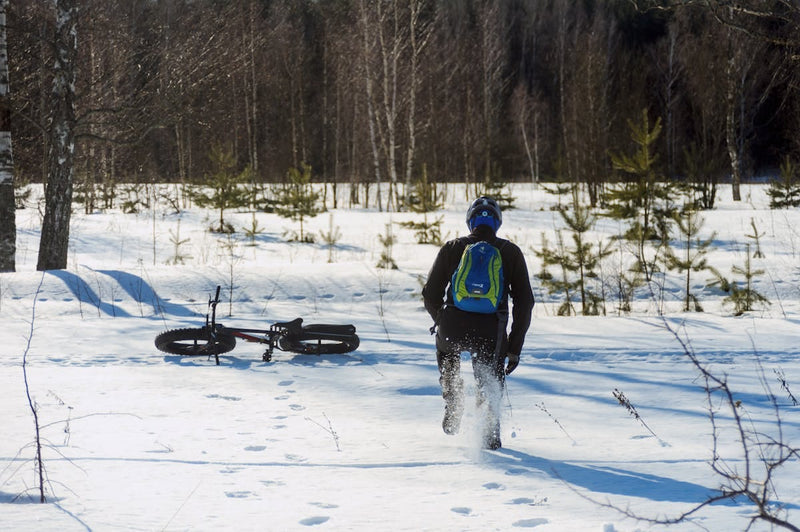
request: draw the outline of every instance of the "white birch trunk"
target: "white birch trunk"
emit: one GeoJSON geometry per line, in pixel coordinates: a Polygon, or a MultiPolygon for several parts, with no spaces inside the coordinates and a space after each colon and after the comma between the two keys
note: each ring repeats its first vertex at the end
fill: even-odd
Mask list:
{"type": "Polygon", "coordinates": [[[13,162],[12,142],[10,128],[9,75],[8,66],[6,32],[6,12],[8,5],[8,0],[0,0],[0,272],[6,272],[15,271],[16,234],[13,162]]]}

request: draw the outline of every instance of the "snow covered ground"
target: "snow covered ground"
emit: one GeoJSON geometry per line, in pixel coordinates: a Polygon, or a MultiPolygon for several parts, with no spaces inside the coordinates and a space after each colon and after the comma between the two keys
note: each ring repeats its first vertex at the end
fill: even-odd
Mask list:
{"type": "MultiPolygon", "coordinates": [[[[665,528],[626,517],[610,505],[644,518],[672,518],[690,510],[714,494],[722,479],[709,468],[714,442],[703,383],[665,323],[685,337],[704,364],[729,380],[746,427],[800,448],[800,371],[800,211],[769,211],[763,186],[744,186],[744,201],[735,204],[723,188],[717,210],[705,213],[705,235],[717,232],[709,262],[729,277],[731,265],[742,263],[754,220],[765,258],[753,261],[762,270],[755,288],[772,301],[770,307],[735,318],[718,293],[703,290],[704,313],[680,313],[682,279],[674,272],[664,280],[665,321],[657,315],[658,304],[642,295],[633,313],[619,316],[611,299],[606,317],[556,317],[557,298],[545,294],[534,279],[537,304],[519,368],[509,379],[503,409],[502,450],[480,450],[473,412],[468,410],[461,435],[447,437],[441,430],[442,405],[429,325],[420,297],[421,282],[438,248],[415,243],[413,233],[396,225],[414,214],[334,209],[305,223],[314,235],[337,226],[342,234],[331,259],[326,245],[286,243],[283,234],[297,225],[271,214],[256,214],[262,232],[251,247],[241,233],[231,239],[205,231],[216,214],[193,209],[176,215],[165,207],[139,214],[103,213],[73,216],[69,268],[43,273],[34,271],[41,222],[36,207],[18,211],[17,272],[0,274],[0,395],[0,530],[377,530],[511,530],[616,532],[665,528]],[[260,345],[241,343],[217,365],[204,358],[187,359],[158,352],[152,341],[162,330],[201,325],[210,293],[217,284],[224,286],[219,320],[228,325],[259,327],[300,316],[308,323],[354,323],[362,342],[355,353],[319,357],[277,352],[271,364],[262,362],[260,345]],[[33,416],[27,402],[22,362],[26,352],[29,384],[41,427],[48,504],[37,504],[33,416]],[[399,270],[376,269],[388,223],[398,241],[392,252],[399,270]],[[637,420],[613,395],[621,391],[641,418],[637,420]],[[774,394],[782,418],[779,425],[766,388],[774,394]],[[175,252],[174,241],[190,239],[175,252]]],[[[541,265],[532,251],[561,224],[550,196],[540,189],[515,184],[516,210],[507,211],[501,233],[524,248],[532,277],[541,265]]],[[[706,506],[669,530],[745,530],[755,507],[744,499],[706,506]]],[[[794,459],[780,469],[773,482],[783,517],[800,527],[800,464],[794,459]]],[[[717,396],[712,406],[720,412],[719,454],[726,466],[742,473],[746,465],[729,410],[717,396]]],[[[463,233],[467,195],[453,187],[447,194],[443,231],[449,238],[463,233]]],[[[600,219],[595,233],[606,237],[619,233],[619,223],[600,219]]],[[[239,228],[251,226],[252,213],[231,213],[225,216],[239,228]]],[[[750,441],[753,479],[763,479],[755,441],[750,441]]],[[[694,288],[699,291],[711,275],[700,274],[694,288]]],[[[611,272],[617,256],[604,267],[611,272]]]]}

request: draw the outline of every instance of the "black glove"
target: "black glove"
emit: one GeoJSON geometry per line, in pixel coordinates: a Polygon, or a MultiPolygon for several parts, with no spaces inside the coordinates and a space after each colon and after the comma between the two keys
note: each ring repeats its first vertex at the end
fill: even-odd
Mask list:
{"type": "Polygon", "coordinates": [[[506,355],[507,360],[507,364],[505,370],[505,374],[508,375],[514,371],[518,365],[520,360],[520,355],[509,352],[506,355]]]}

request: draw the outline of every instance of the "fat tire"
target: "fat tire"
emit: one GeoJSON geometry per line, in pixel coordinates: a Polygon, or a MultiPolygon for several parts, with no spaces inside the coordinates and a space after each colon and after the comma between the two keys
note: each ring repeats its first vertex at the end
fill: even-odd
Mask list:
{"type": "Polygon", "coordinates": [[[214,341],[210,340],[207,328],[191,328],[168,330],[155,337],[155,347],[159,350],[167,353],[185,356],[197,356],[204,355],[209,356],[222,354],[233,350],[236,344],[236,339],[233,335],[217,333],[214,341]]]}
{"type": "Polygon", "coordinates": [[[350,352],[356,350],[360,343],[359,337],[353,332],[346,334],[337,334],[329,332],[323,332],[319,329],[326,326],[320,326],[310,325],[303,328],[302,332],[296,335],[290,335],[284,336],[279,339],[279,348],[284,351],[294,352],[301,354],[341,354],[350,352]]]}

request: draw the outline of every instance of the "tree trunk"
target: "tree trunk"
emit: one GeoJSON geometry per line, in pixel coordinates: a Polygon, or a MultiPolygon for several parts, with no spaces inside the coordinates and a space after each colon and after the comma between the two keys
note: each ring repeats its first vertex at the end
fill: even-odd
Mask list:
{"type": "Polygon", "coordinates": [[[49,125],[50,144],[48,154],[48,178],[45,189],[45,208],[37,266],[37,270],[64,269],[67,263],[73,182],[75,112],[74,105],[75,94],[77,43],[77,10],[76,0],[54,0],[56,9],[55,59],[53,67],[53,83],[51,95],[53,108],[49,125]]]}
{"type": "Polygon", "coordinates": [[[736,130],[736,96],[737,92],[736,88],[737,84],[736,61],[734,46],[732,41],[733,37],[731,34],[733,30],[728,29],[729,49],[729,55],[727,59],[726,72],[726,102],[725,106],[726,114],[726,139],[731,171],[732,197],[733,201],[741,201],[741,196],[740,192],[741,174],[740,154],[738,150],[738,146],[736,130]]]}
{"type": "Polygon", "coordinates": [[[8,0],[0,0],[0,272],[10,272],[15,270],[16,236],[13,158],[10,124],[9,87],[9,79],[7,55],[6,26],[6,12],[8,5],[8,0]]]}
{"type": "Polygon", "coordinates": [[[370,24],[368,18],[366,2],[362,0],[360,4],[360,8],[363,36],[363,49],[364,71],[368,115],[369,135],[373,158],[373,164],[377,189],[376,198],[378,210],[382,212],[381,189],[381,181],[380,162],[375,129],[376,125],[376,120],[374,106],[374,93],[372,77],[372,72],[370,66],[371,57],[369,52],[371,45],[369,31],[370,24]]]}

